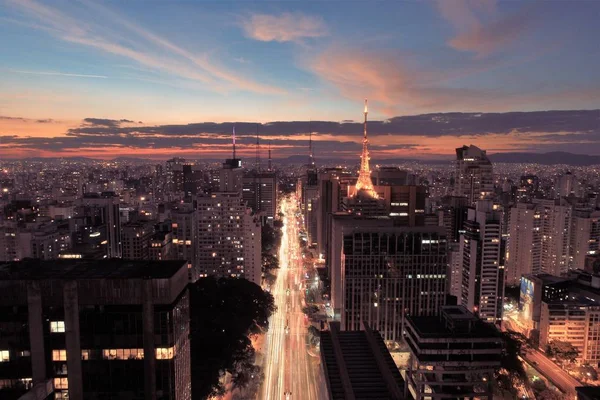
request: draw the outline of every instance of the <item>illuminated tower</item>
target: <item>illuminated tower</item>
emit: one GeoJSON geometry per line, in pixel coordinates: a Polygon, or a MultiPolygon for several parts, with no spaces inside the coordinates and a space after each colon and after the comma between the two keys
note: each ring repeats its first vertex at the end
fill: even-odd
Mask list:
{"type": "Polygon", "coordinates": [[[367,134],[367,120],[368,110],[367,99],[365,99],[364,116],[364,128],[363,145],[361,157],[361,162],[360,166],[359,175],[356,185],[356,193],[362,192],[373,198],[378,198],[377,193],[375,192],[373,184],[371,178],[371,173],[369,163],[368,139],[367,134]]]}

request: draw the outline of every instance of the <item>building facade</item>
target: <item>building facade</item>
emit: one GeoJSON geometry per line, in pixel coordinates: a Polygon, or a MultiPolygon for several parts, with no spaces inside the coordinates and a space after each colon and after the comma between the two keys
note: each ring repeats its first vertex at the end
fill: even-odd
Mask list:
{"type": "Polygon", "coordinates": [[[184,262],[58,260],[52,261],[32,260],[0,265],[0,306],[3,318],[0,324],[4,333],[0,339],[0,381],[4,385],[36,384],[51,379],[54,384],[56,399],[85,399],[126,398],[150,400],[168,399],[191,400],[189,326],[188,270],[184,262]]]}
{"type": "Polygon", "coordinates": [[[462,286],[461,303],[469,310],[487,322],[500,324],[502,319],[504,287],[504,269],[500,266],[501,256],[501,213],[495,209],[491,201],[477,201],[475,208],[469,208],[467,220],[464,227],[465,233],[461,236],[460,249],[462,264],[462,286]]]}

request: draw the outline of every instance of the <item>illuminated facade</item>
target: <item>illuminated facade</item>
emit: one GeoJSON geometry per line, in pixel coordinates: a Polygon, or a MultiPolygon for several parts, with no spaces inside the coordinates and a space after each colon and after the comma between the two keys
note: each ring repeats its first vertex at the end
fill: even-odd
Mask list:
{"type": "Polygon", "coordinates": [[[490,198],[494,191],[493,167],[491,162],[484,151],[475,146],[465,146],[456,149],[457,157],[454,176],[455,181],[454,186],[454,195],[467,198],[470,204],[474,204],[476,201],[490,198]]]}
{"type": "Polygon", "coordinates": [[[401,341],[403,328],[406,315],[436,315],[446,298],[447,248],[445,232],[442,227],[393,227],[393,221],[387,217],[379,218],[368,218],[341,214],[333,216],[333,225],[331,243],[332,249],[329,254],[331,274],[331,301],[335,319],[339,320],[343,330],[360,330],[362,321],[379,331],[385,341],[401,341]]]}
{"type": "Polygon", "coordinates": [[[184,261],[163,262],[119,260],[71,260],[49,261],[32,260],[0,265],[0,330],[4,333],[0,338],[0,381],[4,386],[31,385],[53,379],[56,399],[130,398],[152,400],[160,393],[161,399],[184,400],[191,399],[189,326],[188,268],[184,261]]]}

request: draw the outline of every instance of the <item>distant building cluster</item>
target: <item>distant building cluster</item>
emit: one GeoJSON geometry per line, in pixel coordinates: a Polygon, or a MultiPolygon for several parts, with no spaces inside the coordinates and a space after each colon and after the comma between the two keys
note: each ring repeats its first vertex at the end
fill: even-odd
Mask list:
{"type": "Polygon", "coordinates": [[[366,103],[360,162],[352,167],[316,162],[310,137],[307,164],[261,168],[259,157],[253,167],[245,168],[235,152],[235,135],[232,157],[219,164],[173,158],[163,163],[115,161],[13,161],[0,165],[0,388],[16,384],[31,386],[51,379],[58,398],[105,398],[113,393],[160,391],[165,399],[189,399],[189,352],[186,284],[207,276],[243,278],[263,285],[262,233],[279,220],[278,202],[283,189],[295,191],[306,253],[319,269],[327,311],[331,331],[323,336],[322,359],[331,399],[360,394],[360,379],[342,369],[353,362],[357,346],[366,350],[359,355],[377,368],[381,394],[419,399],[457,397],[492,399],[491,381],[500,364],[502,345],[499,328],[521,331],[542,352],[554,342],[569,342],[578,350],[578,363],[600,366],[600,170],[593,168],[542,167],[531,164],[492,164],[485,151],[473,145],[458,147],[453,164],[402,162],[397,165],[377,165],[370,160],[366,103]],[[382,345],[407,353],[403,377],[399,377],[382,345]],[[128,383],[118,387],[107,375],[126,371],[128,383]],[[107,317],[115,332],[100,330],[107,317]],[[515,287],[520,294],[519,299],[509,298],[515,287]]]}

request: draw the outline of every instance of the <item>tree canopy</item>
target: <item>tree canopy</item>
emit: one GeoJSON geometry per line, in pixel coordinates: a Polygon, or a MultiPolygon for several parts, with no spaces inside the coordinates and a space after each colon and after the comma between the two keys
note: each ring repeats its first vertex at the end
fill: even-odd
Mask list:
{"type": "Polygon", "coordinates": [[[560,362],[575,362],[579,354],[579,350],[570,343],[564,341],[554,340],[547,344],[546,353],[551,357],[555,357],[560,362]]]}
{"type": "Polygon", "coordinates": [[[221,376],[227,372],[231,374],[233,386],[240,389],[251,384],[253,379],[259,379],[260,372],[254,365],[255,352],[250,340],[249,336],[268,329],[268,319],[275,310],[273,297],[264,291],[257,285],[244,279],[206,277],[190,285],[192,389],[193,398],[206,398],[212,395],[223,394],[225,389],[220,381],[221,376]]]}

